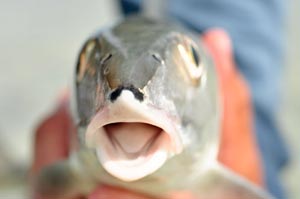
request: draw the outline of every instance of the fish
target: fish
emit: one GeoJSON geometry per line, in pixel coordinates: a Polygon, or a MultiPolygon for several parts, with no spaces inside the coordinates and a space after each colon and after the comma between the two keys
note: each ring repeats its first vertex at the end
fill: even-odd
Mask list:
{"type": "Polygon", "coordinates": [[[103,30],[92,36],[85,42],[79,54],[76,69],[72,106],[74,120],[77,125],[77,132],[74,143],[75,147],[69,158],[43,169],[37,178],[36,184],[38,192],[55,194],[61,198],[77,194],[88,194],[100,184],[115,186],[157,197],[164,197],[175,191],[188,191],[199,198],[219,198],[264,199],[273,198],[267,192],[237,174],[218,161],[218,153],[220,148],[221,120],[222,106],[219,93],[218,78],[213,60],[196,34],[177,24],[156,20],[141,16],[131,16],[110,28],[103,30]]]}

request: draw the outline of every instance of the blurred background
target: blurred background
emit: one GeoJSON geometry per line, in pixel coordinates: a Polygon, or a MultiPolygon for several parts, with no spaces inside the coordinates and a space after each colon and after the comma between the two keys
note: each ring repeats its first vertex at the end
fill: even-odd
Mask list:
{"type": "MultiPolygon", "coordinates": [[[[100,28],[116,22],[120,17],[119,7],[115,1],[101,0],[93,0],[85,1],[81,0],[65,1],[54,0],[50,1],[40,1],[34,0],[20,1],[14,0],[8,1],[0,0],[0,22],[1,26],[0,37],[0,148],[0,198],[19,199],[26,198],[26,171],[32,161],[33,131],[38,123],[55,105],[58,95],[63,88],[72,85],[72,77],[79,49],[87,37],[100,28]]],[[[300,47],[300,4],[298,0],[286,1],[288,8],[288,19],[286,23],[287,30],[286,39],[287,55],[282,77],[284,80],[281,110],[279,117],[284,134],[292,155],[291,163],[282,175],[283,179],[290,198],[300,198],[300,133],[299,129],[300,107],[300,61],[299,57],[300,47]]]]}

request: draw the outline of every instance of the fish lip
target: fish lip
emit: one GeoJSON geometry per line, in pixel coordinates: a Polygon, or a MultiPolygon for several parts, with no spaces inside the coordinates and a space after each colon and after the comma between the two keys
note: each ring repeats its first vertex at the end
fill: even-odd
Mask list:
{"type": "Polygon", "coordinates": [[[95,115],[89,124],[86,131],[85,139],[87,147],[92,148],[97,147],[97,138],[96,131],[106,125],[114,123],[126,122],[131,123],[129,122],[143,123],[152,125],[162,129],[166,133],[168,134],[171,140],[172,144],[172,148],[173,154],[179,154],[183,149],[183,145],[180,138],[179,133],[180,129],[176,118],[171,117],[166,114],[161,110],[151,107],[146,108],[150,111],[145,110],[141,118],[137,113],[124,118],[122,114],[118,115],[114,115],[114,110],[111,109],[111,107],[105,107],[95,115]]]}
{"type": "Polygon", "coordinates": [[[179,153],[183,150],[179,132],[180,131],[177,119],[168,115],[162,110],[156,108],[143,103],[139,103],[132,107],[124,107],[121,105],[122,110],[120,113],[120,106],[115,104],[110,104],[99,111],[93,118],[87,128],[85,139],[87,147],[96,149],[96,153],[99,161],[107,172],[120,179],[126,181],[131,181],[139,179],[154,172],[163,165],[167,158],[179,153]],[[152,156],[145,160],[129,166],[123,166],[120,164],[113,164],[112,161],[107,161],[109,158],[109,154],[104,150],[112,146],[100,146],[104,139],[108,139],[103,130],[105,125],[121,122],[130,122],[150,124],[161,129],[163,138],[159,138],[157,142],[163,143],[162,139],[169,139],[169,143],[164,144],[153,153],[158,157],[152,156]],[[128,173],[137,173],[129,176],[128,175],[120,172],[127,169],[128,173]],[[147,167],[147,162],[154,162],[155,166],[147,167]],[[160,160],[156,159],[160,156],[160,160]],[[101,131],[102,129],[102,133],[98,133],[101,131]],[[147,170],[145,172],[141,170],[147,170]]]}

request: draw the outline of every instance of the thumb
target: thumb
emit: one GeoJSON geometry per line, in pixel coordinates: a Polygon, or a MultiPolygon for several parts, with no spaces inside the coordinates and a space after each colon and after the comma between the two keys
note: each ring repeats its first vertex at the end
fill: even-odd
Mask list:
{"type": "Polygon", "coordinates": [[[229,36],[224,30],[215,28],[207,31],[203,36],[202,39],[213,59],[216,66],[216,70],[219,81],[219,87],[222,104],[222,130],[220,144],[220,149],[218,157],[218,160],[238,174],[259,185],[262,185],[262,171],[259,151],[256,144],[255,135],[253,129],[253,116],[250,92],[247,85],[242,76],[235,67],[234,59],[231,42],[229,36]]]}
{"type": "Polygon", "coordinates": [[[58,107],[47,117],[39,124],[35,132],[34,141],[34,152],[33,165],[32,163],[30,174],[34,175],[42,168],[59,160],[64,159],[68,156],[70,146],[70,131],[72,128],[72,123],[68,107],[69,100],[69,96],[68,92],[64,92],[58,99],[58,107]]]}
{"type": "Polygon", "coordinates": [[[217,68],[219,74],[224,74],[222,75],[226,77],[229,76],[234,70],[234,65],[233,56],[232,45],[231,40],[229,36],[223,29],[219,28],[214,28],[207,30],[202,36],[202,40],[207,49],[212,57],[215,63],[218,67],[217,68]]]}
{"type": "Polygon", "coordinates": [[[115,199],[119,198],[126,199],[155,199],[151,197],[150,197],[137,193],[126,190],[121,188],[108,186],[106,185],[101,185],[93,192],[89,195],[88,199],[115,199]]]}

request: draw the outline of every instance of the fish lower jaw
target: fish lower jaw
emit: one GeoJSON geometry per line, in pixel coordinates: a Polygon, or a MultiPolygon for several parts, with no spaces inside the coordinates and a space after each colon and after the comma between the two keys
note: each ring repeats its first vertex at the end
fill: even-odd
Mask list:
{"type": "MultiPolygon", "coordinates": [[[[110,135],[112,133],[102,128],[102,132],[99,132],[101,137],[102,144],[97,147],[96,151],[98,158],[105,170],[113,176],[121,180],[126,181],[134,181],[142,178],[154,172],[162,166],[168,158],[170,153],[170,140],[168,134],[161,130],[156,132],[148,133],[149,135],[144,135],[144,137],[149,137],[142,141],[143,143],[136,147],[130,146],[132,147],[125,146],[126,144],[130,145],[129,141],[119,140],[117,139],[123,138],[119,135],[110,135]]],[[[136,141],[133,136],[132,141],[136,141]]]]}
{"type": "MultiPolygon", "coordinates": [[[[158,151],[150,157],[146,158],[141,158],[134,160],[109,160],[103,161],[103,166],[106,171],[113,176],[123,181],[135,181],[140,179],[154,172],[162,166],[165,162],[167,160],[168,154],[167,152],[162,150],[163,151],[158,151]]],[[[98,156],[99,158],[99,152],[98,154],[97,152],[98,156]]]]}

